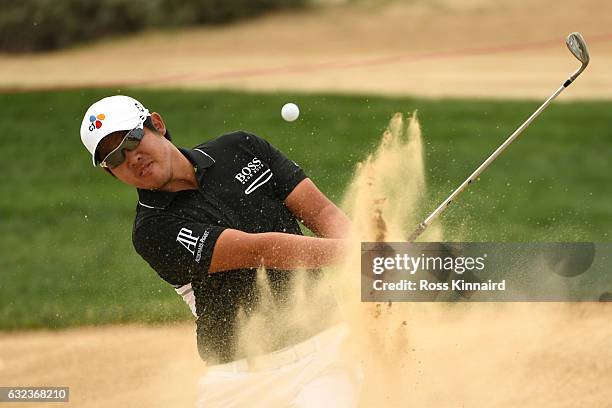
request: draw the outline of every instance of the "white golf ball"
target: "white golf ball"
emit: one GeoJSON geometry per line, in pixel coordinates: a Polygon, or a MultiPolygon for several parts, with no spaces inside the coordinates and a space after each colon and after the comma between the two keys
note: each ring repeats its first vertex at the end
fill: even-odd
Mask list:
{"type": "Polygon", "coordinates": [[[286,121],[291,122],[295,121],[299,116],[299,109],[297,105],[293,103],[287,103],[282,107],[281,112],[281,114],[282,118],[286,121]]]}

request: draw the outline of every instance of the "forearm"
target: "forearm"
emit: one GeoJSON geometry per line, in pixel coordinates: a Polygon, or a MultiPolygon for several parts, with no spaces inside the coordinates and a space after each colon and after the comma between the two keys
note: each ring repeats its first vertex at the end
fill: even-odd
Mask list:
{"type": "Polygon", "coordinates": [[[245,268],[255,268],[261,266],[272,269],[284,269],[315,268],[340,263],[348,252],[350,244],[348,240],[319,238],[275,232],[257,233],[247,233],[235,230],[225,230],[219,238],[215,247],[209,269],[209,273],[245,268]]]}
{"type": "Polygon", "coordinates": [[[322,209],[317,219],[320,220],[316,228],[315,234],[320,237],[327,238],[346,238],[349,234],[351,223],[348,217],[337,206],[331,203],[329,205],[322,209]]]}
{"type": "Polygon", "coordinates": [[[350,230],[350,221],[343,211],[339,208],[319,190],[310,179],[305,179],[293,190],[285,200],[285,204],[296,218],[302,222],[319,237],[328,238],[346,238],[350,230]]]}
{"type": "Polygon", "coordinates": [[[348,250],[348,241],[340,239],[334,239],[310,237],[290,234],[276,233],[272,232],[268,233],[257,234],[260,242],[255,248],[255,252],[252,256],[260,258],[260,264],[269,268],[282,269],[311,268],[322,267],[340,262],[346,254],[348,250]]]}

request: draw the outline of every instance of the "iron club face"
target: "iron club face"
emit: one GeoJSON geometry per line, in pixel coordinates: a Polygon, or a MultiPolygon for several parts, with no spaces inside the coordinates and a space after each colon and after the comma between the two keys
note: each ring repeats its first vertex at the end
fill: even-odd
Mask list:
{"type": "Polygon", "coordinates": [[[570,51],[582,64],[580,68],[573,73],[566,83],[566,86],[569,86],[584,70],[587,66],[590,60],[590,58],[586,44],[585,40],[579,32],[575,32],[568,35],[566,39],[566,43],[570,51]]]}
{"type": "Polygon", "coordinates": [[[586,66],[589,62],[590,58],[586,44],[585,40],[580,33],[575,32],[568,35],[566,39],[566,43],[569,49],[572,53],[579,61],[586,66]]]}

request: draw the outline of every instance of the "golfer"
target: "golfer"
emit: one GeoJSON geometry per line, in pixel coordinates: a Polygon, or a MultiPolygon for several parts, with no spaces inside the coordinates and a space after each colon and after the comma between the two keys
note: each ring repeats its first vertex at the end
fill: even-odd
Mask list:
{"type": "Polygon", "coordinates": [[[136,250],[149,265],[185,299],[196,317],[198,351],[207,366],[207,372],[198,385],[198,407],[283,407],[351,407],[357,405],[360,382],[359,370],[354,363],[340,359],[348,333],[347,326],[334,318],[335,303],[330,295],[328,312],[322,314],[316,326],[301,331],[289,330],[285,333],[269,333],[277,341],[270,353],[254,357],[241,354],[237,345],[237,315],[240,310],[247,314],[257,308],[256,269],[265,266],[272,296],[279,307],[290,304],[291,269],[314,268],[307,275],[313,282],[320,278],[318,268],[342,261],[349,246],[345,238],[349,228],[349,221],[343,212],[321,193],[300,167],[264,139],[243,131],[229,133],[190,149],[175,147],[160,113],[151,113],[138,101],[128,96],[116,95],[99,100],[87,110],[80,129],[81,139],[91,155],[94,167],[98,165],[122,182],[137,188],[138,200],[133,231],[133,243],[136,250]],[[318,236],[306,237],[301,234],[298,219],[318,236]]]}

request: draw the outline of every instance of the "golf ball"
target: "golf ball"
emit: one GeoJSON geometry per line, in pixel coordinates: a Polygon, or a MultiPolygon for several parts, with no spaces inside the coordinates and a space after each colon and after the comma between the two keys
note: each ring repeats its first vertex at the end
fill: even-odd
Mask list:
{"type": "Polygon", "coordinates": [[[286,121],[291,122],[295,121],[299,116],[299,109],[297,105],[293,103],[287,103],[282,107],[281,112],[281,114],[282,118],[286,121]]]}

